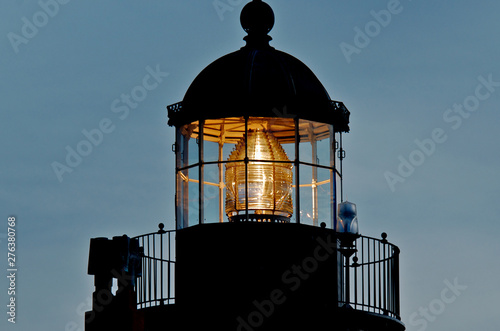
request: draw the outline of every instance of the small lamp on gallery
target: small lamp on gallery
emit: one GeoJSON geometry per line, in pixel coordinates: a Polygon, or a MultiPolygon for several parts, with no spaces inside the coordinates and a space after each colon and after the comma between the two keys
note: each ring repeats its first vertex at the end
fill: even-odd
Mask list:
{"type": "Polygon", "coordinates": [[[359,229],[356,204],[351,202],[345,201],[339,204],[338,212],[338,216],[336,222],[336,230],[341,241],[341,247],[351,247],[356,239],[360,236],[359,229]]]}
{"type": "Polygon", "coordinates": [[[344,307],[350,308],[350,291],[351,293],[350,284],[350,267],[357,267],[357,259],[355,256],[353,265],[350,264],[350,257],[358,250],[353,246],[356,239],[360,237],[358,224],[356,204],[346,201],[339,204],[338,215],[336,223],[336,227],[337,235],[340,240],[340,246],[339,251],[342,255],[344,261],[342,261],[343,269],[345,273],[345,283],[344,294],[346,299],[344,307]]]}

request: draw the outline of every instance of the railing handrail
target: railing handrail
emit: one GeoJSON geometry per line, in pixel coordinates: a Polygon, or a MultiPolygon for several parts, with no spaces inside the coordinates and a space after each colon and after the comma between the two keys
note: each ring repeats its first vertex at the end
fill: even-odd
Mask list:
{"type": "Polygon", "coordinates": [[[156,234],[161,234],[174,233],[177,231],[175,230],[161,230],[149,233],[136,236],[131,239],[139,239],[139,238],[148,236],[156,234]]]}

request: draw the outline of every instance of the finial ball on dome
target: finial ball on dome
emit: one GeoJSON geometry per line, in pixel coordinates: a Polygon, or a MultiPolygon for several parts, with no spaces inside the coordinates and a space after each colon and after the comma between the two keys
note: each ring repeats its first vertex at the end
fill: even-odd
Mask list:
{"type": "Polygon", "coordinates": [[[275,19],[274,13],[271,7],[266,3],[260,0],[253,0],[244,7],[241,13],[240,19],[243,29],[249,34],[266,34],[271,31],[274,25],[275,19]]]}

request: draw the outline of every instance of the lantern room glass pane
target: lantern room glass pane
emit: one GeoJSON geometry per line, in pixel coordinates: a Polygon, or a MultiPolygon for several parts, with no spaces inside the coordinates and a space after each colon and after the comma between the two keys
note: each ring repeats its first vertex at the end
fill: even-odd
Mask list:
{"type": "Polygon", "coordinates": [[[330,166],[330,160],[329,151],[332,145],[332,135],[333,129],[332,125],[316,122],[304,120],[299,120],[300,153],[300,161],[312,164],[318,164],[326,166],[330,166]]]}
{"type": "Polygon", "coordinates": [[[235,144],[244,136],[245,130],[245,119],[242,117],[233,117],[235,118],[212,119],[206,119],[204,125],[204,129],[205,141],[207,141],[224,144],[230,143],[235,144]]]}
{"type": "Polygon", "coordinates": [[[305,224],[311,225],[315,225],[314,219],[313,196],[312,173],[312,167],[305,165],[300,165],[300,183],[299,187],[300,193],[300,223],[305,224]]]}
{"type": "Polygon", "coordinates": [[[318,171],[317,190],[318,204],[318,224],[325,223],[327,228],[332,228],[333,216],[332,212],[333,208],[333,184],[331,175],[334,173],[330,169],[326,169],[320,168],[318,171]]]}
{"type": "Polygon", "coordinates": [[[317,153],[316,164],[323,166],[332,167],[333,167],[333,162],[331,159],[331,151],[333,143],[333,139],[329,139],[331,138],[329,137],[322,140],[319,140],[316,142],[317,146],[317,153]]]}
{"type": "Polygon", "coordinates": [[[188,200],[189,192],[189,185],[187,180],[188,176],[188,170],[182,170],[177,172],[176,181],[176,215],[177,229],[181,229],[189,226],[189,204],[188,200]]]}
{"type": "Polygon", "coordinates": [[[192,122],[194,123],[184,125],[178,129],[179,135],[182,138],[178,142],[177,148],[181,148],[181,154],[182,162],[183,166],[192,165],[199,163],[199,122],[192,122]]]}
{"type": "Polygon", "coordinates": [[[299,144],[299,148],[300,152],[299,153],[300,157],[300,161],[305,163],[312,164],[313,162],[312,155],[313,157],[313,147],[310,142],[311,141],[302,141],[303,138],[301,138],[301,143],[299,144]]]}
{"type": "Polygon", "coordinates": [[[245,122],[243,118],[226,118],[224,119],[215,119],[205,120],[204,127],[204,162],[221,162],[226,160],[230,152],[238,140],[239,141],[244,135],[245,122]]]}
{"type": "Polygon", "coordinates": [[[318,226],[324,221],[330,229],[333,223],[334,205],[334,185],[333,181],[334,167],[334,160],[332,148],[334,145],[334,134],[332,125],[305,120],[299,120],[298,134],[299,138],[299,162],[300,186],[299,190],[300,200],[300,223],[318,226]]]}
{"type": "Polygon", "coordinates": [[[194,167],[189,169],[188,186],[189,184],[188,200],[187,200],[189,212],[189,226],[195,225],[199,223],[200,212],[199,199],[200,195],[199,178],[199,167],[194,167]]]}
{"type": "MultiPolygon", "coordinates": [[[[204,223],[216,223],[226,221],[224,210],[224,178],[222,173],[222,179],[219,179],[219,164],[210,164],[204,166],[204,195],[203,199],[204,213],[204,223]]],[[[220,166],[225,167],[222,163],[220,166]]]]}
{"type": "Polygon", "coordinates": [[[333,221],[332,215],[333,201],[333,183],[331,179],[331,173],[333,173],[330,169],[318,168],[306,165],[300,165],[300,209],[301,213],[300,223],[310,225],[319,226],[323,221],[330,229],[333,221]]]}
{"type": "Polygon", "coordinates": [[[203,160],[205,163],[210,162],[218,162],[223,160],[221,155],[218,154],[223,151],[223,146],[221,145],[217,142],[204,140],[204,151],[203,160]]]}

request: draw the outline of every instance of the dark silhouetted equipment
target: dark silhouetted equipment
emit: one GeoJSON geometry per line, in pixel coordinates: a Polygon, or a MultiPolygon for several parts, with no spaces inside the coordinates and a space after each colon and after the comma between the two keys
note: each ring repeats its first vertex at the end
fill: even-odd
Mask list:
{"type": "Polygon", "coordinates": [[[139,246],[139,239],[132,239],[126,236],[115,237],[111,240],[104,238],[91,238],[88,269],[88,274],[94,276],[95,290],[92,297],[92,311],[85,313],[86,331],[115,330],[143,330],[144,321],[142,313],[137,310],[136,294],[135,290],[137,277],[141,277],[143,252],[143,248],[139,246]],[[113,278],[117,286],[116,293],[112,292],[113,278]]]}

